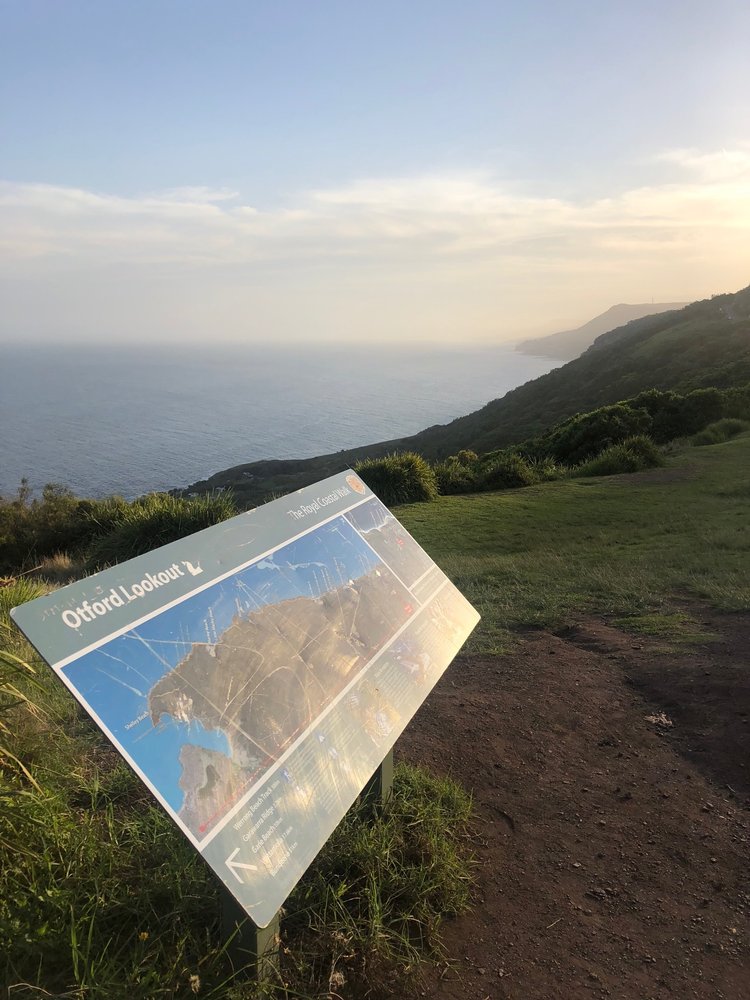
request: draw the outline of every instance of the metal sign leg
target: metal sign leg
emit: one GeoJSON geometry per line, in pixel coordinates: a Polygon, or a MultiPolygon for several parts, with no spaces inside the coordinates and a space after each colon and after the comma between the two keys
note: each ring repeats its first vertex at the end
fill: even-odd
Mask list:
{"type": "Polygon", "coordinates": [[[384,804],[391,793],[393,781],[394,765],[393,749],[391,749],[364,787],[360,797],[376,808],[384,804]]]}
{"type": "Polygon", "coordinates": [[[279,971],[280,920],[278,912],[266,928],[259,928],[227,889],[222,889],[221,894],[222,920],[222,929],[225,938],[233,937],[227,951],[236,968],[248,967],[248,973],[258,983],[279,981],[279,971]]]}

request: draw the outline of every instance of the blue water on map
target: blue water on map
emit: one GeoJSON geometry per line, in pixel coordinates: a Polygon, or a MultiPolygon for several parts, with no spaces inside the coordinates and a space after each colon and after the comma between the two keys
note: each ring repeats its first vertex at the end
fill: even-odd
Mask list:
{"type": "Polygon", "coordinates": [[[157,751],[153,759],[152,768],[146,772],[152,784],[159,790],[175,811],[179,811],[184,803],[184,793],[179,784],[183,772],[178,753],[184,745],[188,744],[219,752],[229,757],[230,753],[229,741],[223,730],[207,730],[198,722],[182,722],[170,717],[164,716],[161,723],[154,729],[149,726],[145,731],[145,739],[154,742],[157,751]]]}
{"type": "Polygon", "coordinates": [[[24,475],[37,490],[47,482],[62,482],[79,495],[96,497],[116,493],[131,497],[150,491],[184,486],[229,467],[264,458],[304,458],[407,435],[463,415],[561,364],[557,360],[520,354],[507,346],[453,348],[341,347],[202,347],[5,346],[0,364],[0,425],[4,431],[0,464],[0,495],[14,493],[24,475]]]}
{"type": "MultiPolygon", "coordinates": [[[[92,711],[171,806],[178,811],[182,805],[180,750],[187,743],[230,755],[230,745],[224,730],[203,728],[189,705],[184,706],[189,722],[164,713],[156,726],[151,721],[149,695],[153,687],[183,661],[196,645],[222,647],[225,632],[234,621],[271,604],[276,605],[295,597],[317,597],[383,565],[379,557],[344,518],[338,518],[291,542],[267,557],[195,594],[63,667],[65,674],[92,711]]],[[[194,693],[200,702],[201,692],[194,693]]]]}

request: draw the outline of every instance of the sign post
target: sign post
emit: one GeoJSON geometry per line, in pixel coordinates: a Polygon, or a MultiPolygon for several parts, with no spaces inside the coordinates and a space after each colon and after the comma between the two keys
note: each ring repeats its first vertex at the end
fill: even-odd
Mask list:
{"type": "Polygon", "coordinates": [[[362,799],[369,802],[376,808],[382,807],[386,802],[392,791],[394,768],[394,758],[393,749],[391,749],[365,785],[361,794],[362,799]]]}
{"type": "Polygon", "coordinates": [[[154,794],[258,930],[237,933],[243,949],[259,960],[274,937],[278,911],[305,870],[362,790],[382,803],[391,785],[393,744],[479,620],[478,614],[386,508],[353,472],[346,472],[61,589],[11,611],[15,622],[154,794]]]}
{"type": "Polygon", "coordinates": [[[258,927],[228,890],[221,888],[221,913],[222,935],[229,942],[228,953],[236,968],[252,968],[255,982],[262,983],[279,976],[280,917],[278,912],[265,928],[258,927]]]}

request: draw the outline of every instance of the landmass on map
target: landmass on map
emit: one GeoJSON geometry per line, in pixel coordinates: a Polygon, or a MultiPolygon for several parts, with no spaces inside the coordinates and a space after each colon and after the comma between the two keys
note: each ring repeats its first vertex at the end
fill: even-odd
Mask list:
{"type": "Polygon", "coordinates": [[[147,706],[154,726],[166,715],[185,723],[199,723],[205,730],[220,730],[227,736],[230,755],[185,743],[180,752],[181,775],[180,786],[185,796],[179,815],[191,831],[200,836],[215,824],[266,766],[270,765],[301,734],[410,616],[414,609],[408,592],[384,566],[315,597],[295,597],[235,616],[230,626],[211,643],[194,643],[186,656],[150,689],[147,706]]]}

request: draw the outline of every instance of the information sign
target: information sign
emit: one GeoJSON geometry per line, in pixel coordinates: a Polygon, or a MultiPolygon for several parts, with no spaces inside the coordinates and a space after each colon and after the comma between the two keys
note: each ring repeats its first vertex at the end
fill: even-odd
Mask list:
{"type": "Polygon", "coordinates": [[[478,621],[478,614],[386,508],[353,472],[346,472],[20,606],[11,613],[16,623],[122,754],[259,927],[266,927],[478,621]]]}

